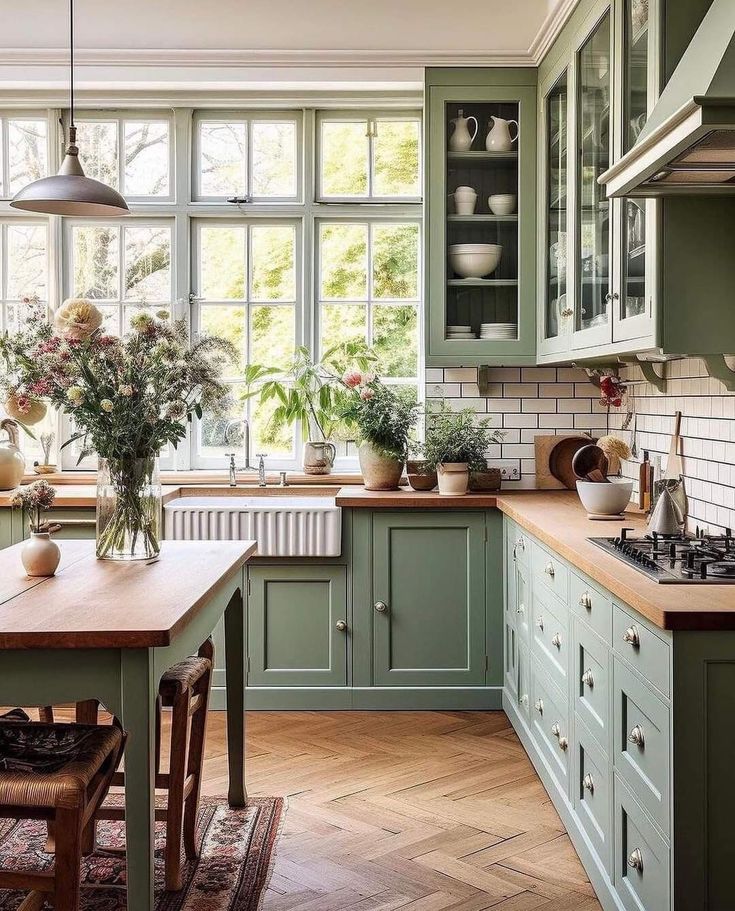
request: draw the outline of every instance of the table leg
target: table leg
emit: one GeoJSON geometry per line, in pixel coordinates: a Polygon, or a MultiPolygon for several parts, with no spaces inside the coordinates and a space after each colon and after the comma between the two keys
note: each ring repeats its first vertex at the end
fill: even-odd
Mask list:
{"type": "Polygon", "coordinates": [[[244,783],[244,728],[245,650],[244,607],[242,591],[238,590],[233,595],[225,611],[226,687],[228,761],[229,782],[228,799],[230,807],[244,807],[247,800],[244,783]]]}
{"type": "Polygon", "coordinates": [[[155,797],[154,783],[155,739],[155,712],[157,685],[153,671],[153,653],[145,648],[121,651],[122,725],[128,735],[125,752],[125,782],[127,881],[127,907],[133,911],[154,911],[154,819],[155,797]]]}

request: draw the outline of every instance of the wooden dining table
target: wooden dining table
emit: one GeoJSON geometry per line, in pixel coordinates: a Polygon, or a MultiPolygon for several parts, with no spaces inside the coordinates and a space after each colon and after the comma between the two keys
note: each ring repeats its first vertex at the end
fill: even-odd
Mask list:
{"type": "Polygon", "coordinates": [[[0,706],[58,705],[96,699],[118,718],[128,735],[125,753],[125,789],[128,910],[152,911],[154,899],[155,717],[159,679],[168,668],[197,650],[223,616],[225,626],[229,804],[234,807],[244,806],[246,797],[244,779],[244,697],[245,677],[244,566],[257,547],[255,541],[164,541],[160,556],[150,561],[117,562],[96,560],[93,541],[69,540],[61,542],[62,560],[54,577],[29,579],[22,568],[19,544],[0,551],[0,706]]]}

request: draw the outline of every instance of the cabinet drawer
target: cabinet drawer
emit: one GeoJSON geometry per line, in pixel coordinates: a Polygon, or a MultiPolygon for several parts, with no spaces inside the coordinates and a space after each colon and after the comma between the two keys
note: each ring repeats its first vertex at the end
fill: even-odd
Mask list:
{"type": "Polygon", "coordinates": [[[614,728],[613,761],[616,770],[635,796],[665,834],[669,833],[670,746],[670,723],[668,706],[615,655],[613,674],[614,702],[614,728]]]}
{"type": "Polygon", "coordinates": [[[534,591],[532,596],[533,606],[532,649],[544,669],[563,692],[567,691],[570,643],[568,620],[564,610],[553,597],[534,591]]]}
{"type": "Polygon", "coordinates": [[[530,724],[530,707],[531,703],[530,682],[530,654],[527,645],[519,641],[517,649],[517,678],[518,682],[517,697],[517,703],[521,714],[527,724],[530,724]]]}
{"type": "Polygon", "coordinates": [[[570,570],[570,606],[572,613],[580,617],[607,643],[611,643],[613,607],[611,599],[603,591],[588,580],[570,570]]]}
{"type": "Polygon", "coordinates": [[[554,775],[565,794],[569,795],[570,760],[571,760],[568,705],[566,698],[551,681],[536,659],[532,657],[531,709],[532,729],[539,748],[546,758],[554,775]]]}
{"type": "Polygon", "coordinates": [[[569,573],[567,567],[558,557],[539,545],[536,541],[532,541],[531,551],[531,571],[534,587],[538,582],[555,594],[563,603],[567,604],[569,573]]]}
{"type": "Polygon", "coordinates": [[[508,534],[508,543],[511,556],[514,556],[517,563],[527,567],[529,566],[531,549],[529,536],[515,523],[511,521],[509,525],[508,534]]]}
{"type": "Polygon", "coordinates": [[[662,693],[668,697],[670,693],[670,651],[668,643],[657,635],[638,617],[614,603],[613,608],[613,649],[655,686],[662,693]]]}
{"type": "Polygon", "coordinates": [[[608,646],[577,617],[573,619],[574,660],[573,673],[574,712],[580,715],[604,751],[609,755],[610,731],[610,660],[608,646]]]}
{"type": "Polygon", "coordinates": [[[629,911],[663,911],[670,908],[670,848],[661,837],[627,788],[616,775],[614,789],[615,866],[613,880],[617,893],[625,909],[629,911]]]}
{"type": "Polygon", "coordinates": [[[572,786],[572,798],[575,812],[608,875],[612,874],[612,852],[613,830],[611,811],[612,770],[608,759],[599,747],[582,721],[577,717],[575,721],[575,729],[574,780],[572,786]]]}

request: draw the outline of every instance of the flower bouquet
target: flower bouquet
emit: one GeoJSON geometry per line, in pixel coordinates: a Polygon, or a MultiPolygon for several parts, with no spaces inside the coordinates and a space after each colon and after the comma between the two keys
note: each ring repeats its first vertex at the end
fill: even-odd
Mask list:
{"type": "Polygon", "coordinates": [[[0,339],[0,355],[6,363],[5,389],[10,385],[31,403],[45,399],[71,416],[75,431],[62,447],[78,442],[81,450],[79,460],[96,451],[100,459],[98,478],[97,557],[108,559],[146,559],[160,552],[161,503],[157,467],[158,452],[167,444],[177,445],[186,433],[186,422],[208,410],[217,414],[229,405],[229,388],[220,380],[225,363],[236,355],[231,344],[222,339],[206,336],[190,347],[186,325],[141,311],[131,321],[131,331],[121,339],[103,332],[103,317],[98,308],[85,299],[67,300],[56,314],[52,326],[40,311],[32,312],[24,328],[0,339]]]}

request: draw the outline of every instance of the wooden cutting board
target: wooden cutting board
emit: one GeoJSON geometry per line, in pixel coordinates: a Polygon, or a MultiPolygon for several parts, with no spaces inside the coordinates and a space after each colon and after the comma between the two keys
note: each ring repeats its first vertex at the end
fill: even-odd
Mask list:
{"type": "Polygon", "coordinates": [[[579,444],[578,449],[595,441],[592,438],[578,433],[572,433],[561,435],[539,435],[534,438],[535,453],[536,485],[537,489],[575,489],[574,476],[571,470],[571,460],[576,450],[572,445],[565,454],[564,464],[569,463],[566,467],[561,466],[557,468],[558,477],[552,474],[549,463],[552,451],[561,442],[567,440],[577,440],[579,444]],[[563,477],[565,481],[560,480],[559,477],[563,477]]]}

